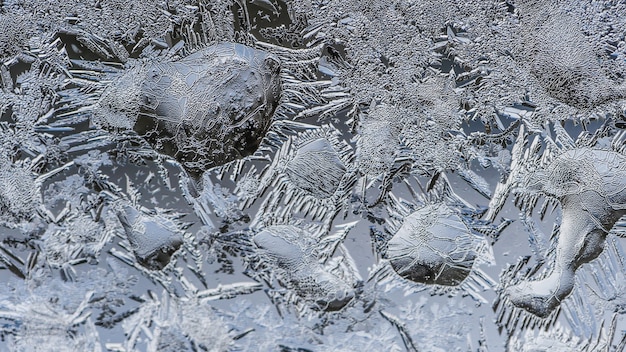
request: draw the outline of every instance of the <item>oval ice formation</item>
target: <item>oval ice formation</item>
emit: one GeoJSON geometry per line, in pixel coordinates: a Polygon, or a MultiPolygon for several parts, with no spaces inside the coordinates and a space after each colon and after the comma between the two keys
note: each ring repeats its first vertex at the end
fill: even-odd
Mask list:
{"type": "Polygon", "coordinates": [[[274,111],[279,102],[281,90],[279,77],[280,61],[272,54],[243,45],[232,43],[221,43],[206,48],[174,62],[151,62],[131,70],[104,93],[98,104],[95,119],[108,126],[132,128],[147,141],[160,153],[173,157],[192,175],[197,176],[208,169],[251,154],[255,151],[268,128],[274,111]]]}
{"type": "Polygon", "coordinates": [[[557,199],[561,203],[562,216],[556,252],[556,258],[551,272],[541,280],[531,281],[524,281],[507,289],[507,295],[512,303],[540,317],[548,317],[575,288],[575,273],[580,266],[597,258],[603,251],[606,236],[620,218],[626,214],[626,156],[613,151],[587,148],[578,148],[566,152],[558,157],[543,171],[537,171],[530,175],[526,187],[539,189],[544,193],[557,199]]]}
{"type": "Polygon", "coordinates": [[[140,264],[152,270],[161,270],[168,264],[173,253],[179,249],[183,242],[182,236],[177,232],[162,219],[154,216],[148,216],[143,214],[131,206],[124,206],[122,210],[117,213],[118,217],[122,225],[137,260],[140,264]]]}
{"type": "Polygon", "coordinates": [[[253,240],[256,246],[262,250],[267,261],[282,272],[283,284],[295,291],[297,295],[309,302],[313,302],[319,309],[330,311],[339,310],[351,301],[354,296],[354,289],[340,278],[329,272],[320,264],[315,256],[311,247],[314,243],[307,243],[307,235],[303,230],[291,225],[279,225],[269,227],[254,236],[253,240]]]}
{"type": "Polygon", "coordinates": [[[293,158],[286,164],[285,173],[291,182],[297,187],[318,198],[323,199],[331,197],[337,190],[346,171],[346,168],[339,156],[327,139],[321,138],[310,142],[299,148],[293,158]]]}
{"type": "Polygon", "coordinates": [[[452,286],[460,284],[470,273],[477,255],[468,236],[470,231],[458,216],[444,204],[435,204],[426,206],[407,216],[394,236],[389,240],[386,255],[395,271],[402,277],[420,283],[452,286]]]}

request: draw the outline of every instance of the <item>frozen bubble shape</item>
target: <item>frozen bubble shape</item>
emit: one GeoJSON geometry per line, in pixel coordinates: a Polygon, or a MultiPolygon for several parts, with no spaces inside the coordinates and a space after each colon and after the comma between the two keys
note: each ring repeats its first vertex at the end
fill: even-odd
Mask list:
{"type": "Polygon", "coordinates": [[[405,218],[401,226],[394,236],[389,240],[386,255],[395,271],[402,277],[420,283],[450,286],[459,285],[470,273],[477,255],[473,249],[469,235],[470,231],[460,218],[446,204],[435,204],[426,206],[414,212],[405,218]]]}
{"type": "Polygon", "coordinates": [[[342,178],[346,172],[346,168],[339,156],[327,139],[321,138],[310,142],[298,149],[294,157],[288,162],[284,172],[292,183],[297,187],[320,199],[325,199],[331,197],[338,189],[342,178]]]}
{"type": "Polygon", "coordinates": [[[281,94],[279,75],[281,64],[277,57],[264,51],[240,44],[230,43],[222,43],[213,45],[173,62],[161,60],[147,63],[130,70],[103,93],[94,114],[95,122],[113,128],[131,128],[152,145],[158,152],[175,158],[190,174],[198,176],[208,169],[251,154],[255,151],[268,128],[281,94]]]}
{"type": "Polygon", "coordinates": [[[316,221],[330,222],[340,208],[346,205],[352,188],[356,180],[356,171],[352,164],[354,159],[352,147],[344,140],[340,138],[339,131],[332,125],[315,126],[296,122],[279,121],[272,128],[266,140],[268,145],[264,145],[262,152],[270,158],[271,164],[263,170],[258,182],[259,189],[269,194],[263,205],[263,213],[299,214],[316,221]]]}

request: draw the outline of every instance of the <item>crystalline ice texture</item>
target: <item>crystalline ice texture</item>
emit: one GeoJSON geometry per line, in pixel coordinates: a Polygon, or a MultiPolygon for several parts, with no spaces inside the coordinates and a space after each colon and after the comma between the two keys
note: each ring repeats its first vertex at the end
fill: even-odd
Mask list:
{"type": "Polygon", "coordinates": [[[163,221],[157,217],[144,215],[130,206],[125,206],[123,211],[118,212],[118,217],[122,224],[137,259],[139,263],[150,269],[159,270],[163,268],[169,263],[171,255],[179,249],[183,241],[181,235],[172,229],[163,221]]]}
{"type": "Polygon", "coordinates": [[[421,283],[451,286],[460,284],[470,273],[476,254],[473,248],[464,246],[459,239],[467,235],[469,231],[458,215],[445,205],[441,204],[427,206],[418,210],[405,218],[401,227],[388,243],[386,255],[395,271],[404,278],[421,283]]]}
{"type": "Polygon", "coordinates": [[[398,138],[400,131],[398,110],[391,106],[386,104],[381,104],[372,109],[368,116],[364,119],[357,144],[358,150],[356,162],[361,171],[366,175],[375,176],[388,172],[395,160],[399,146],[398,138]]]}
{"type": "Polygon", "coordinates": [[[120,114],[133,129],[142,136],[159,152],[174,157],[191,175],[198,175],[210,168],[249,155],[255,151],[269,126],[281,92],[279,79],[280,63],[277,57],[260,50],[234,43],[221,43],[206,48],[175,62],[153,62],[130,71],[104,93],[96,113],[97,119],[105,125],[120,126],[120,114]]]}
{"type": "Polygon", "coordinates": [[[283,271],[286,279],[285,284],[295,290],[297,294],[306,300],[314,303],[323,310],[338,310],[345,306],[354,296],[354,291],[345,281],[324,269],[311,252],[306,246],[305,239],[307,235],[303,230],[291,225],[280,225],[267,228],[254,236],[254,243],[265,252],[267,258],[276,268],[283,271]]]}
{"type": "Polygon", "coordinates": [[[33,175],[29,170],[19,167],[8,165],[3,165],[0,169],[0,198],[0,220],[5,220],[18,222],[25,219],[31,219],[35,214],[35,208],[39,202],[36,185],[33,175]]]}
{"type": "Polygon", "coordinates": [[[615,152],[585,148],[579,148],[564,153],[548,166],[545,172],[538,171],[530,177],[529,184],[558,199],[562,208],[562,216],[555,263],[552,272],[543,280],[523,282],[508,289],[509,298],[513,304],[541,317],[548,316],[574,288],[576,270],[583,264],[595,259],[603,250],[606,236],[620,217],[626,214],[626,157],[615,152]]]}
{"type": "Polygon", "coordinates": [[[292,183],[301,189],[321,199],[327,198],[333,195],[339,186],[341,180],[346,171],[346,169],[338,155],[327,140],[322,138],[311,142],[298,149],[295,156],[287,165],[285,172],[292,183]]]}
{"type": "Polygon", "coordinates": [[[601,69],[589,39],[585,37],[574,16],[554,7],[553,2],[538,0],[526,0],[519,2],[525,49],[530,54],[529,59],[530,70],[550,95],[566,103],[577,107],[586,108],[594,106],[611,99],[623,98],[626,91],[607,78],[601,69]]]}

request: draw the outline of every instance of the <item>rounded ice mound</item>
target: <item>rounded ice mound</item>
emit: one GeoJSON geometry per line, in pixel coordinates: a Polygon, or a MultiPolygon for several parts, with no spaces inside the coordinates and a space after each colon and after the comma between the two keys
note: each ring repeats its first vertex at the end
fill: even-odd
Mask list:
{"type": "Polygon", "coordinates": [[[325,199],[330,197],[336,192],[340,185],[342,178],[347,170],[339,156],[327,139],[321,138],[310,142],[298,149],[294,157],[288,163],[285,169],[285,173],[289,179],[294,185],[308,193],[320,199],[325,199]]]}
{"type": "Polygon", "coordinates": [[[425,206],[406,217],[396,234],[389,240],[386,255],[395,271],[402,277],[420,283],[450,286],[459,285],[470,273],[477,255],[471,242],[469,235],[470,231],[457,214],[444,204],[434,204],[425,206]]]}
{"type": "Polygon", "coordinates": [[[124,206],[122,210],[117,213],[118,217],[123,227],[134,252],[137,261],[142,265],[152,270],[161,270],[169,263],[172,255],[180,248],[183,243],[183,237],[174,229],[172,224],[168,224],[166,220],[155,216],[149,216],[142,213],[130,206],[124,206]]]}
{"type": "Polygon", "coordinates": [[[108,127],[131,128],[145,139],[158,152],[175,158],[191,174],[197,176],[208,169],[251,154],[255,151],[268,128],[275,109],[279,102],[281,91],[279,76],[281,64],[277,57],[264,51],[233,43],[221,43],[209,47],[176,61],[160,61],[150,62],[130,70],[104,93],[94,114],[96,122],[108,127]]]}
{"type": "Polygon", "coordinates": [[[339,277],[325,269],[318,261],[312,249],[313,242],[307,243],[306,239],[310,237],[302,230],[292,225],[279,225],[269,227],[254,236],[253,240],[256,246],[262,250],[267,261],[281,272],[284,285],[293,290],[306,301],[311,302],[318,308],[327,311],[339,310],[349,303],[354,297],[354,291],[352,287],[339,277]]]}
{"type": "Polygon", "coordinates": [[[623,210],[626,206],[622,205],[621,195],[626,192],[624,177],[626,173],[626,156],[610,150],[595,149],[583,147],[570,150],[565,152],[554,160],[545,170],[537,171],[530,176],[526,186],[532,189],[540,189],[543,193],[561,200],[568,196],[581,194],[587,191],[591,191],[598,194],[607,200],[613,210],[623,210]]]}

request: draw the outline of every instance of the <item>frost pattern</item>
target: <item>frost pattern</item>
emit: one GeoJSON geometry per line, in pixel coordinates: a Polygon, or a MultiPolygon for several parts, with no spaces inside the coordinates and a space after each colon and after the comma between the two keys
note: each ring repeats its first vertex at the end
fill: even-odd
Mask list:
{"type": "Polygon", "coordinates": [[[544,89],[552,96],[566,103],[579,107],[591,107],[609,100],[616,100],[624,97],[624,88],[609,80],[602,71],[590,42],[583,34],[575,15],[568,14],[559,9],[555,9],[550,3],[541,1],[520,1],[518,5],[520,13],[520,20],[524,29],[522,36],[525,46],[524,51],[532,56],[523,60],[528,63],[528,69],[537,78],[544,89]]]}
{"type": "Polygon", "coordinates": [[[540,281],[524,283],[510,288],[509,295],[513,304],[523,307],[539,316],[546,316],[573,290],[575,272],[579,266],[594,259],[602,252],[606,236],[621,217],[626,214],[626,159],[623,155],[609,151],[585,148],[569,150],[558,157],[547,166],[545,171],[535,171],[527,182],[529,188],[537,188],[559,201],[562,209],[559,243],[556,250],[556,260],[553,271],[550,275],[540,281]]]}
{"type": "Polygon", "coordinates": [[[466,241],[471,242],[471,238],[463,238],[469,231],[458,216],[443,204],[425,206],[406,217],[397,232],[387,244],[386,254],[390,261],[393,268],[402,276],[414,281],[444,285],[458,285],[470,272],[476,255],[470,251],[463,253],[463,248],[470,247],[471,243],[462,243],[466,241]]]}
{"type": "Polygon", "coordinates": [[[350,284],[317,263],[317,255],[312,238],[294,226],[271,226],[255,235],[253,239],[256,246],[261,249],[268,262],[276,268],[278,276],[289,286],[293,286],[297,294],[324,310],[338,310],[347,304],[354,296],[353,289],[350,284]]]}
{"type": "Polygon", "coordinates": [[[620,1],[560,0],[415,1],[287,0],[64,1],[0,0],[0,260],[5,285],[0,291],[0,351],[242,351],[253,350],[310,351],[624,350],[625,268],[622,243],[626,233],[626,136],[625,132],[626,4],[620,1]]]}

